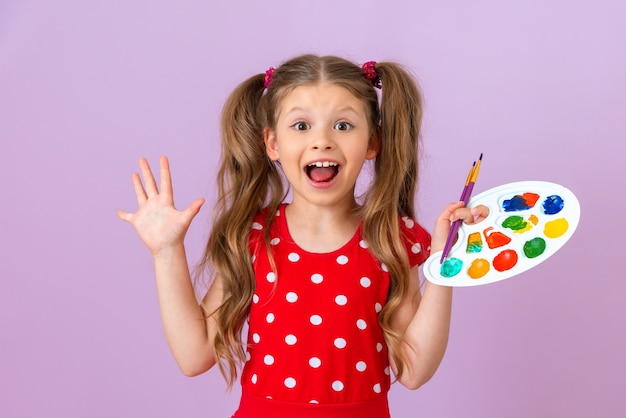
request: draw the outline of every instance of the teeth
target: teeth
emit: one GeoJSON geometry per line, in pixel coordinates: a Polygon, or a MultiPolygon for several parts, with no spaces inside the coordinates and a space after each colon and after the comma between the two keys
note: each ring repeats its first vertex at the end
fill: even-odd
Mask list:
{"type": "Polygon", "coordinates": [[[320,161],[309,164],[310,167],[316,166],[314,167],[324,167],[337,166],[338,164],[334,162],[326,161],[320,161]]]}

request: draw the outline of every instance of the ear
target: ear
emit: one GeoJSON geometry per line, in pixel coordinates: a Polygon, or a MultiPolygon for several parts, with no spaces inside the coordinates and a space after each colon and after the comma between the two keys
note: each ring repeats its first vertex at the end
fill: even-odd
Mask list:
{"type": "Polygon", "coordinates": [[[366,155],[366,160],[370,160],[376,157],[380,150],[381,143],[380,136],[381,138],[380,132],[380,128],[376,127],[373,131],[369,142],[368,149],[366,155]]]}
{"type": "Polygon", "coordinates": [[[279,160],[278,146],[276,138],[276,134],[275,131],[268,128],[264,128],[263,133],[264,140],[267,156],[273,161],[279,160]]]}

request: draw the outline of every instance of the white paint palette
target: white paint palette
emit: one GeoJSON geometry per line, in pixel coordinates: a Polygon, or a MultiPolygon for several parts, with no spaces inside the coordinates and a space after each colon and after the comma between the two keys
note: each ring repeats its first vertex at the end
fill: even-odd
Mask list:
{"type": "Polygon", "coordinates": [[[555,253],[570,239],[577,227],[580,217],[580,205],[574,194],[568,189],[558,184],[538,181],[526,181],[507,184],[483,192],[471,199],[467,206],[486,205],[490,212],[487,218],[479,223],[471,225],[462,224],[459,229],[458,238],[445,261],[440,263],[442,252],[433,253],[424,264],[423,271],[427,279],[435,284],[458,287],[482,285],[496,282],[512,277],[528,270],[544,261],[555,253]]]}

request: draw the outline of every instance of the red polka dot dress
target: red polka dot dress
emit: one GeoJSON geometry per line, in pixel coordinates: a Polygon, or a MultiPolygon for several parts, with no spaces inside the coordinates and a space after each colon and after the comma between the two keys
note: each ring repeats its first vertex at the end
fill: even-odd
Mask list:
{"type": "MultiPolygon", "coordinates": [[[[351,240],[338,250],[327,253],[310,253],[298,247],[290,237],[285,217],[285,205],[281,205],[270,232],[270,243],[276,268],[272,268],[264,243],[265,212],[256,216],[252,226],[250,246],[256,279],[256,287],[249,315],[246,361],[242,373],[242,401],[235,418],[287,417],[388,417],[387,394],[390,384],[390,372],[387,347],[377,317],[385,304],[389,287],[389,277],[385,267],[370,254],[359,227],[351,240]]],[[[430,235],[414,220],[404,217],[400,222],[411,266],[425,262],[430,250],[430,235]]]]}

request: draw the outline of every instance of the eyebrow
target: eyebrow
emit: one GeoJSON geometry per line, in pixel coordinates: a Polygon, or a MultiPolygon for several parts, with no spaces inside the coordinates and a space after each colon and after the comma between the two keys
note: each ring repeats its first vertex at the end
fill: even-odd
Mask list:
{"type": "MultiPolygon", "coordinates": [[[[339,113],[346,112],[350,112],[356,114],[357,116],[359,112],[353,107],[349,105],[345,105],[347,106],[344,106],[334,110],[334,112],[339,113]]],[[[306,112],[309,110],[307,109],[299,106],[295,106],[283,114],[288,117],[291,113],[300,112],[306,112]]],[[[277,116],[280,116],[282,112],[278,112],[277,116]]]]}

